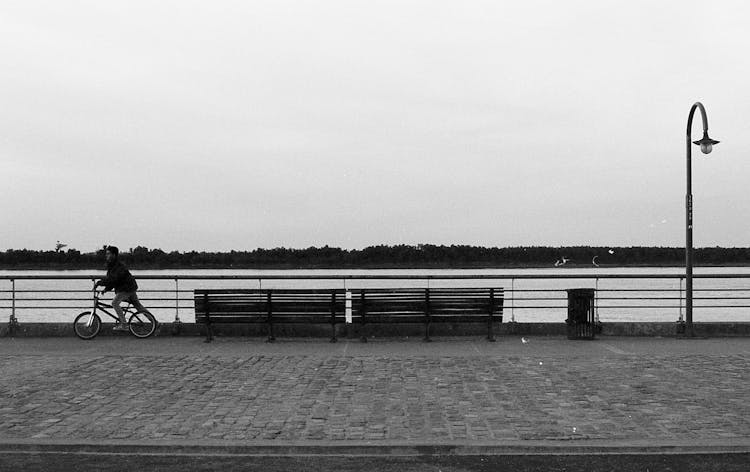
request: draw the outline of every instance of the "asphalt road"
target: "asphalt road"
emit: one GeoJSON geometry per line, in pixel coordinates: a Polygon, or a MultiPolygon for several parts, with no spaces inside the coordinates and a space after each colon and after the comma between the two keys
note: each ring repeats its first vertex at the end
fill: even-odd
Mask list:
{"type": "Polygon", "coordinates": [[[469,472],[511,472],[547,471],[552,472],[595,471],[642,472],[672,471],[687,472],[746,472],[750,463],[750,453],[714,454],[646,454],[551,455],[447,456],[398,456],[394,457],[372,456],[289,456],[281,457],[234,455],[206,455],[196,456],[166,453],[142,455],[132,452],[112,453],[69,453],[51,452],[47,453],[3,452],[0,456],[0,471],[12,471],[41,472],[83,470],[90,471],[102,470],[115,472],[136,470],[140,472],[226,471],[231,470],[274,472],[302,471],[401,472],[469,472]]]}

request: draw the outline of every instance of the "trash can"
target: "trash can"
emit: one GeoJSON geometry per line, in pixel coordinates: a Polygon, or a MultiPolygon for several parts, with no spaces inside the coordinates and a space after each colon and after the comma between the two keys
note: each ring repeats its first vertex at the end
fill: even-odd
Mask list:
{"type": "Polygon", "coordinates": [[[594,303],[595,289],[568,289],[568,319],[566,319],[568,339],[594,339],[596,326],[595,325],[594,303]]]}

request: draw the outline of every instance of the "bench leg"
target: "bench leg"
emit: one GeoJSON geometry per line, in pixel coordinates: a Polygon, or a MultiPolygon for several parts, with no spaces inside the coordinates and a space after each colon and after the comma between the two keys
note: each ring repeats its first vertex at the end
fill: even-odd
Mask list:
{"type": "Polygon", "coordinates": [[[206,324],[206,338],[204,341],[205,343],[209,343],[212,341],[213,337],[212,329],[210,324],[206,324]]]}
{"type": "Polygon", "coordinates": [[[274,323],[270,322],[268,324],[268,334],[267,341],[265,342],[271,343],[275,341],[275,338],[273,330],[273,324],[274,323]]]}
{"type": "Polygon", "coordinates": [[[332,337],[330,340],[331,343],[335,343],[337,342],[336,329],[335,324],[332,323],[332,337]]]}

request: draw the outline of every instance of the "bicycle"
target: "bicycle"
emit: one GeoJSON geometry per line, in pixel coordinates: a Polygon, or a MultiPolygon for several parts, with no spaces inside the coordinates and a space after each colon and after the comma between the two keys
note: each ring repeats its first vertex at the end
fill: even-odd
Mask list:
{"type": "MultiPolygon", "coordinates": [[[[76,316],[74,323],[74,331],[77,336],[84,340],[90,340],[97,336],[100,331],[102,322],[97,310],[103,312],[117,322],[119,322],[119,318],[107,309],[113,309],[113,305],[105,303],[100,300],[101,292],[97,291],[95,286],[93,290],[93,310],[83,312],[76,316]]],[[[125,315],[130,333],[137,338],[146,338],[154,334],[158,323],[152,315],[144,312],[135,311],[131,303],[127,302],[124,308],[125,315]]]]}

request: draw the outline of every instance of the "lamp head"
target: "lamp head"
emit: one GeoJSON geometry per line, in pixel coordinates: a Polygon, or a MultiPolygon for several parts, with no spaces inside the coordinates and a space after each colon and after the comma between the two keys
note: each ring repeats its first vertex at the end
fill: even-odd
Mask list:
{"type": "Polygon", "coordinates": [[[701,150],[704,154],[708,154],[712,151],[713,145],[718,144],[719,141],[714,140],[709,137],[707,131],[705,131],[702,139],[693,142],[694,144],[699,145],[701,150]]]}

